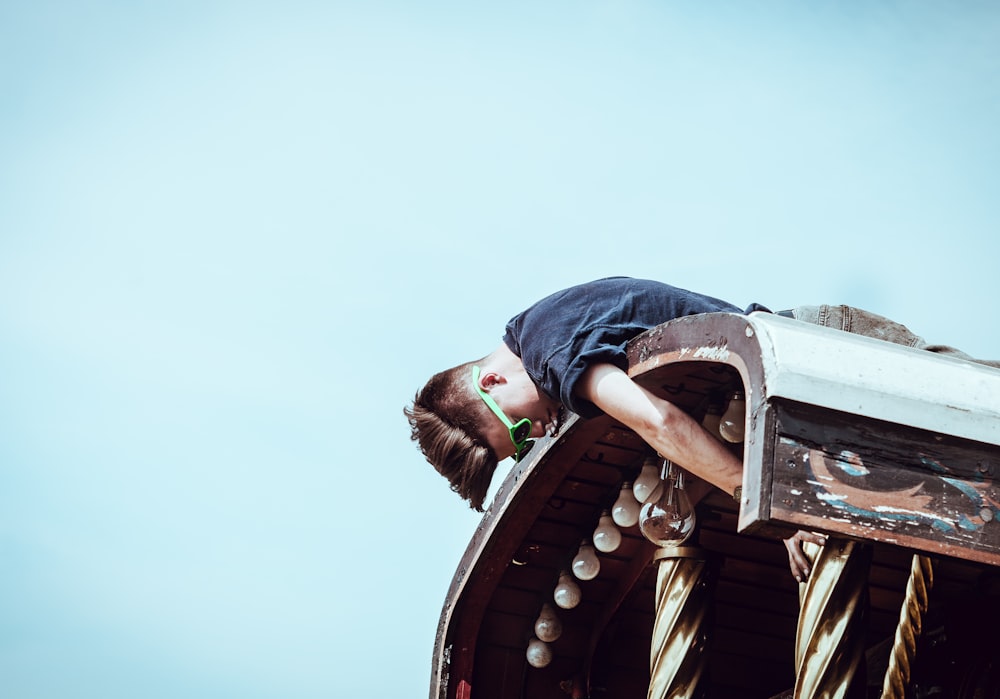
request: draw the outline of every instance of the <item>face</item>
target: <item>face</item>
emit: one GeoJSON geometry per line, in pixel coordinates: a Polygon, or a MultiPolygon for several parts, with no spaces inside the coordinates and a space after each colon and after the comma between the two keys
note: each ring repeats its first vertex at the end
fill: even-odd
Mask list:
{"type": "MultiPolygon", "coordinates": [[[[483,375],[480,385],[487,391],[511,422],[516,423],[525,417],[532,422],[530,437],[535,438],[543,436],[547,433],[554,434],[559,425],[561,404],[548,397],[538,389],[525,372],[509,372],[502,376],[491,374],[483,375]]],[[[490,444],[499,459],[514,455],[515,450],[507,428],[497,417],[488,423],[486,430],[490,444]]]]}

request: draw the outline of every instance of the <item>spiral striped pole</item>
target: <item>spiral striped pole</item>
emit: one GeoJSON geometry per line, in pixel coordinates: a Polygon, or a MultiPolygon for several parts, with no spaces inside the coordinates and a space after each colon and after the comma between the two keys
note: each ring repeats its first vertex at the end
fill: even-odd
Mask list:
{"type": "Polygon", "coordinates": [[[910,573],[886,673],[881,696],[885,699],[904,699],[910,679],[911,667],[916,651],[916,641],[921,632],[923,617],[928,607],[930,589],[933,585],[933,567],[930,557],[915,554],[912,560],[910,573]]]}
{"type": "Polygon", "coordinates": [[[647,699],[687,699],[696,696],[707,660],[706,650],[710,634],[706,614],[711,594],[709,572],[705,552],[697,547],[662,547],[654,556],[654,561],[658,562],[656,593],[656,617],[651,640],[650,659],[650,681],[647,699]]]}
{"type": "Polygon", "coordinates": [[[794,697],[800,699],[847,697],[863,654],[868,614],[867,588],[871,557],[871,548],[859,542],[829,538],[824,546],[806,543],[802,546],[812,561],[812,570],[807,582],[800,584],[800,610],[796,639],[796,679],[794,697]]]}

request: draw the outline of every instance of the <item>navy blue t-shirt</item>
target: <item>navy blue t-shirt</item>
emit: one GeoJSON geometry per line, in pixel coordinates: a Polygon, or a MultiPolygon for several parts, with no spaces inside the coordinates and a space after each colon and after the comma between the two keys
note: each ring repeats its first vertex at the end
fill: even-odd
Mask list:
{"type": "MultiPolygon", "coordinates": [[[[548,395],[583,417],[594,417],[602,413],[593,403],[574,395],[574,387],[588,366],[597,362],[606,362],[627,369],[625,346],[628,341],[652,327],[679,317],[708,312],[745,312],[730,303],[655,281],[620,277],[611,277],[572,287],[546,297],[508,321],[503,341],[513,353],[520,357],[530,378],[548,395]]],[[[746,311],[766,309],[755,304],[746,311]]]]}

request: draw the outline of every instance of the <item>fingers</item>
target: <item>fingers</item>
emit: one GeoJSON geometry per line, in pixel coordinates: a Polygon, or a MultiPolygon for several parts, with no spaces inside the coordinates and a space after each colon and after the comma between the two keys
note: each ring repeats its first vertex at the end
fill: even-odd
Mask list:
{"type": "Polygon", "coordinates": [[[809,562],[802,550],[799,541],[794,537],[783,540],[788,553],[790,572],[797,582],[803,582],[808,579],[810,568],[809,562]]]}
{"type": "Polygon", "coordinates": [[[800,584],[808,579],[811,572],[811,562],[802,549],[802,543],[807,542],[822,546],[826,541],[826,537],[821,534],[799,530],[795,535],[783,541],[788,552],[790,573],[800,584]]]}
{"type": "Polygon", "coordinates": [[[808,542],[822,546],[826,544],[826,536],[818,533],[799,530],[792,538],[796,538],[800,541],[808,542]]]}

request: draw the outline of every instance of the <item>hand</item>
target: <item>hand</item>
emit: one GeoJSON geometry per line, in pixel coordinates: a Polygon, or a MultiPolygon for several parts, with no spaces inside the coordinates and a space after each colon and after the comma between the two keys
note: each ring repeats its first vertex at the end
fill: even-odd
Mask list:
{"type": "Polygon", "coordinates": [[[802,548],[802,542],[808,542],[822,546],[826,541],[826,536],[819,534],[800,530],[793,536],[783,541],[788,552],[790,570],[793,577],[800,583],[807,581],[811,571],[811,563],[802,548]]]}

